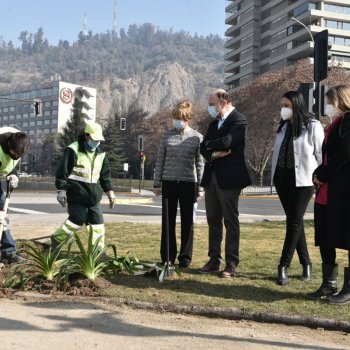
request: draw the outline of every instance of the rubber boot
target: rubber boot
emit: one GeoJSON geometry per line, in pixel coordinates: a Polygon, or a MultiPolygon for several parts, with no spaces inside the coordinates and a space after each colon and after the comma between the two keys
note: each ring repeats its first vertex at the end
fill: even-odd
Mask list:
{"type": "Polygon", "coordinates": [[[336,293],[337,291],[337,283],[336,281],[338,273],[338,265],[336,264],[322,264],[322,274],[323,280],[321,285],[317,291],[310,293],[307,294],[306,297],[311,300],[315,300],[330,296],[336,293]]]}
{"type": "Polygon", "coordinates": [[[310,264],[304,264],[306,265],[302,265],[302,274],[300,279],[303,281],[310,281],[311,279],[312,269],[312,265],[310,264]]]}
{"type": "Polygon", "coordinates": [[[344,267],[344,284],[341,290],[337,295],[333,295],[329,297],[329,303],[331,304],[338,305],[342,305],[350,303],[350,268],[346,267],[345,269],[344,267]]]}
{"type": "Polygon", "coordinates": [[[278,277],[276,281],[276,284],[280,285],[284,285],[288,283],[288,275],[287,277],[288,268],[287,266],[283,266],[279,265],[278,268],[278,277]]]}

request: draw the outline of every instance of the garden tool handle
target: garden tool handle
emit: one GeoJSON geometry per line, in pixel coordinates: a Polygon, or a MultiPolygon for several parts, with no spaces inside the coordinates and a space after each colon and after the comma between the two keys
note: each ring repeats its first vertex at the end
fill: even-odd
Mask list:
{"type": "MultiPolygon", "coordinates": [[[[4,204],[2,210],[1,209],[4,218],[5,218],[7,213],[9,202],[10,196],[13,189],[12,188],[10,184],[10,181],[7,180],[7,189],[4,204]]],[[[0,224],[0,247],[1,245],[2,238],[4,225],[1,221],[0,224]]]]}

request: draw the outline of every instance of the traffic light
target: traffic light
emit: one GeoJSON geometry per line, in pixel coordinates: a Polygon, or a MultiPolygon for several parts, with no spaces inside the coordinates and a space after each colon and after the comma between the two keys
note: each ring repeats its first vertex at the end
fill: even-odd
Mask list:
{"type": "Polygon", "coordinates": [[[138,135],[138,151],[143,151],[144,147],[144,136],[142,135],[138,135]]]}
{"type": "Polygon", "coordinates": [[[324,102],[325,86],[320,84],[318,81],[315,86],[315,90],[313,91],[314,103],[312,108],[313,114],[314,112],[316,116],[319,120],[324,114],[324,102]]]}
{"type": "Polygon", "coordinates": [[[126,130],[126,118],[120,118],[120,130],[126,130]]]}
{"type": "Polygon", "coordinates": [[[42,114],[41,103],[43,103],[39,100],[34,100],[33,105],[34,103],[34,112],[35,116],[41,116],[42,114]]]}
{"type": "Polygon", "coordinates": [[[75,102],[79,104],[79,108],[81,109],[81,113],[83,117],[89,120],[95,120],[96,118],[96,96],[92,95],[88,89],[86,88],[81,87],[77,87],[74,92],[75,102]]]}
{"type": "Polygon", "coordinates": [[[319,82],[327,78],[328,72],[328,62],[329,58],[328,51],[332,46],[328,43],[328,30],[323,30],[315,35],[314,40],[315,44],[314,45],[314,81],[319,82]]]}

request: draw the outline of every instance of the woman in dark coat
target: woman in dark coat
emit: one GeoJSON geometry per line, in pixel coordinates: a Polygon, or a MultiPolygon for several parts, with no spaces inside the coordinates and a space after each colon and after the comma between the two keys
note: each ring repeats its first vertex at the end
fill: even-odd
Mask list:
{"type": "Polygon", "coordinates": [[[325,140],[323,146],[323,163],[314,171],[314,183],[319,186],[315,201],[315,244],[320,247],[322,262],[322,272],[323,282],[317,291],[307,294],[308,298],[313,300],[328,297],[331,304],[345,304],[350,303],[350,209],[349,201],[350,197],[350,85],[339,85],[327,90],[325,113],[333,121],[326,130],[325,140]],[[348,266],[344,270],[344,285],[341,291],[337,294],[337,282],[338,266],[336,262],[336,248],[348,250],[348,266]]]}

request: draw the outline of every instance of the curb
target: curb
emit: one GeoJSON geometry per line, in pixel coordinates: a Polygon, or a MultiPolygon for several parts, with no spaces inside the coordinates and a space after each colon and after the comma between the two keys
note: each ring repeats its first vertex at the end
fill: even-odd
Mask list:
{"type": "MultiPolygon", "coordinates": [[[[148,204],[153,203],[153,199],[151,198],[120,198],[116,197],[115,202],[116,205],[121,204],[148,204]]],[[[103,198],[100,203],[103,204],[109,204],[109,200],[103,198]]]]}
{"type": "Polygon", "coordinates": [[[162,312],[169,312],[174,313],[225,319],[232,320],[245,320],[263,323],[280,324],[295,326],[302,326],[310,328],[318,328],[335,331],[342,331],[350,334],[350,321],[326,319],[318,317],[307,317],[299,315],[287,315],[272,313],[248,311],[243,309],[231,308],[226,309],[217,307],[204,307],[196,305],[191,306],[171,304],[164,304],[140,301],[136,300],[131,301],[123,298],[89,297],[75,297],[52,295],[43,295],[39,293],[27,292],[17,292],[13,295],[18,299],[26,301],[34,300],[43,302],[52,299],[59,299],[66,302],[72,302],[81,301],[94,303],[99,302],[106,304],[112,304],[118,306],[126,306],[138,309],[148,310],[162,312]]]}

